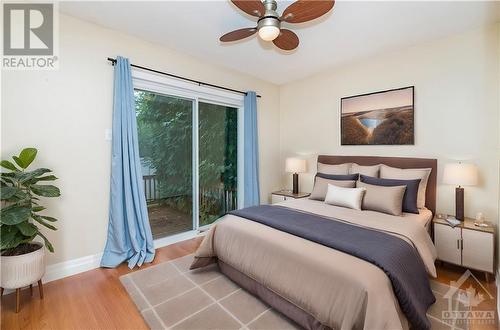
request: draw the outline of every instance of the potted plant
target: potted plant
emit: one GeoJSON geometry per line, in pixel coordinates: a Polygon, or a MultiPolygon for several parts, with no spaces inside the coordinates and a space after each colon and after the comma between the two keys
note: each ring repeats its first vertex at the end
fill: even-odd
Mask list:
{"type": "Polygon", "coordinates": [[[43,183],[56,180],[56,176],[50,175],[51,169],[41,168],[29,171],[27,169],[34,160],[37,154],[37,148],[26,148],[17,156],[13,156],[14,163],[8,160],[1,160],[0,166],[8,170],[0,174],[1,201],[2,205],[0,217],[0,228],[1,276],[0,283],[2,294],[4,289],[16,289],[16,313],[19,309],[19,296],[21,288],[32,284],[38,281],[41,299],[43,296],[41,285],[41,279],[45,272],[44,255],[44,245],[50,252],[54,251],[53,246],[41,232],[39,226],[43,226],[52,230],[57,230],[51,223],[57,221],[55,218],[40,214],[45,208],[40,203],[39,196],[46,197],[60,197],[60,190],[53,185],[43,183]],[[44,244],[34,241],[37,236],[42,238],[44,244]]]}

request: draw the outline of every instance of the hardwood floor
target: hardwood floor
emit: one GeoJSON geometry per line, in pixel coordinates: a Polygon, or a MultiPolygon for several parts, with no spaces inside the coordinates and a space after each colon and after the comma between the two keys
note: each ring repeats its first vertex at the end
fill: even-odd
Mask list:
{"type": "MultiPolygon", "coordinates": [[[[97,269],[48,283],[44,285],[44,300],[35,295],[31,298],[29,288],[22,291],[21,309],[19,313],[15,314],[15,294],[10,294],[2,298],[1,309],[1,329],[92,329],[148,329],[146,325],[119,280],[120,276],[132,271],[124,264],[115,269],[97,269]]],[[[146,267],[177,258],[194,252],[202,240],[197,238],[158,249],[154,262],[146,267]]],[[[447,284],[460,278],[464,270],[458,267],[446,265],[438,267],[438,281],[447,284]]],[[[482,274],[476,274],[479,280],[495,298],[497,290],[493,282],[486,283],[482,274]]],[[[496,299],[487,301],[480,305],[480,309],[496,310],[496,299]]],[[[497,329],[497,325],[482,326],[474,325],[471,329],[497,329]]],[[[475,281],[470,281],[471,285],[479,290],[478,285],[475,281]]]]}
{"type": "MultiPolygon", "coordinates": [[[[15,294],[10,294],[2,298],[1,309],[1,329],[13,330],[18,329],[106,329],[149,329],[118,279],[122,275],[132,271],[124,264],[115,269],[107,269],[101,268],[89,271],[59,280],[44,284],[44,297],[42,301],[36,294],[31,298],[29,288],[22,290],[21,297],[21,309],[19,313],[15,314],[15,294]]],[[[147,267],[180,257],[194,252],[202,240],[197,238],[158,249],[154,262],[144,267],[147,267]]]]}

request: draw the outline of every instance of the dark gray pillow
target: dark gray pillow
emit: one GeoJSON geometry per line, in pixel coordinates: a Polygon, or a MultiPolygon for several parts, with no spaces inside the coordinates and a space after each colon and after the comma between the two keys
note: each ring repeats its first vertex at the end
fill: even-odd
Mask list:
{"type": "Polygon", "coordinates": [[[408,180],[396,179],[386,179],[378,178],[362,175],[360,175],[360,181],[368,184],[382,186],[401,186],[405,185],[406,189],[403,198],[403,212],[419,214],[419,211],[417,205],[418,190],[421,179],[408,180]]]}
{"type": "Polygon", "coordinates": [[[359,175],[358,173],[354,174],[341,175],[337,175],[321,173],[317,172],[316,176],[326,179],[333,180],[351,180],[356,181],[359,179],[359,175]]]}

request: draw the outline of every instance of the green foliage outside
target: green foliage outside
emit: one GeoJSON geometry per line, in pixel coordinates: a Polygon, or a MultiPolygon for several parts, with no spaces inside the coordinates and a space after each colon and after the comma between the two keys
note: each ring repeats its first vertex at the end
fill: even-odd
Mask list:
{"type": "MultiPolygon", "coordinates": [[[[192,214],[192,137],[193,131],[192,122],[192,101],[143,91],[136,90],[135,95],[140,156],[150,169],[154,169],[157,184],[158,200],[153,202],[173,207],[187,214],[192,214]]],[[[199,102],[199,151],[200,219],[200,225],[211,223],[226,212],[223,191],[236,191],[237,183],[237,109],[199,102]]]]}
{"type": "Polygon", "coordinates": [[[26,170],[34,160],[37,154],[37,149],[33,148],[27,148],[22,150],[18,156],[13,156],[14,163],[8,160],[2,160],[0,164],[3,168],[9,170],[9,172],[2,172],[0,177],[1,187],[1,196],[2,206],[0,218],[0,247],[2,254],[11,252],[22,245],[31,242],[36,236],[40,236],[44,241],[46,246],[50,252],[54,252],[53,246],[40,231],[38,225],[41,225],[52,230],[57,230],[51,223],[57,221],[54,217],[39,214],[46,208],[40,205],[40,199],[36,196],[49,197],[60,197],[60,190],[53,185],[43,184],[44,181],[53,181],[58,178],[53,175],[48,175],[52,170],[45,168],[41,168],[30,171],[26,170]]]}

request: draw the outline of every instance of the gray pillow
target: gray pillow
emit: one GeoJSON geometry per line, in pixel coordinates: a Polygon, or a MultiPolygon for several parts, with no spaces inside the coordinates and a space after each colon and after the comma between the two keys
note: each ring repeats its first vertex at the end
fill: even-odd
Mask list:
{"type": "Polygon", "coordinates": [[[350,180],[333,180],[320,177],[316,176],[313,189],[311,193],[309,198],[315,200],[324,201],[327,193],[328,188],[328,184],[334,185],[347,188],[354,188],[356,185],[356,181],[350,180]]]}
{"type": "Polygon", "coordinates": [[[357,181],[357,187],[366,189],[362,204],[362,210],[370,210],[385,213],[392,215],[398,216],[402,215],[403,197],[407,186],[395,186],[389,187],[372,185],[357,181]]]}
{"type": "Polygon", "coordinates": [[[417,198],[419,186],[421,179],[410,180],[388,179],[384,179],[378,178],[362,175],[360,175],[360,181],[368,184],[380,186],[401,186],[405,185],[406,189],[403,198],[403,212],[419,214],[419,210],[417,206],[417,198]]]}
{"type": "Polygon", "coordinates": [[[363,175],[374,177],[378,178],[380,169],[380,163],[379,165],[367,166],[359,165],[355,163],[353,163],[350,168],[349,173],[352,174],[357,173],[363,175]]]}

